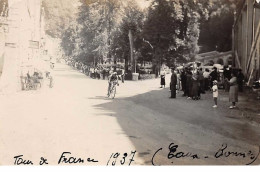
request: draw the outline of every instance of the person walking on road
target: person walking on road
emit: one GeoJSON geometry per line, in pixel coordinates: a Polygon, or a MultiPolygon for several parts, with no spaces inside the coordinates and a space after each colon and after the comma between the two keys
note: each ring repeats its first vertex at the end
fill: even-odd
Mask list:
{"type": "Polygon", "coordinates": [[[177,80],[177,76],[174,70],[174,68],[172,68],[171,71],[172,73],[171,78],[171,82],[170,85],[171,83],[170,89],[171,87],[171,97],[169,98],[176,98],[176,90],[177,80]]]}

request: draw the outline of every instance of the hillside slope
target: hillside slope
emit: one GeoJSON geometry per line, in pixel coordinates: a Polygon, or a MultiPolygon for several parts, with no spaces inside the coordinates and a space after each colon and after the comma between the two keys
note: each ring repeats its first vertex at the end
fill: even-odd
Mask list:
{"type": "Polygon", "coordinates": [[[60,37],[62,31],[68,27],[71,22],[76,20],[78,9],[79,4],[80,6],[79,0],[43,0],[43,6],[45,10],[45,29],[47,34],[53,37],[58,38],[60,37]]]}

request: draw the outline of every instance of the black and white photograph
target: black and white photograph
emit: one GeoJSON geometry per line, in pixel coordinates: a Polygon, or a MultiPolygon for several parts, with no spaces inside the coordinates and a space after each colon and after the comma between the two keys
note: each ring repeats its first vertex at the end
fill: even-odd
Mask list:
{"type": "Polygon", "coordinates": [[[259,166],[260,162],[260,0],[0,0],[0,166],[157,166],[259,166]]]}

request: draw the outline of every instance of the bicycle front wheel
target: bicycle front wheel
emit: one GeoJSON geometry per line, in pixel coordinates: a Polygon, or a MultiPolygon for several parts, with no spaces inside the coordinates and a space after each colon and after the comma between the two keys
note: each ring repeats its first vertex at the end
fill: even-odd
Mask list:
{"type": "Polygon", "coordinates": [[[111,94],[110,94],[112,99],[116,98],[115,97],[116,92],[116,88],[115,85],[112,89],[111,94]]]}

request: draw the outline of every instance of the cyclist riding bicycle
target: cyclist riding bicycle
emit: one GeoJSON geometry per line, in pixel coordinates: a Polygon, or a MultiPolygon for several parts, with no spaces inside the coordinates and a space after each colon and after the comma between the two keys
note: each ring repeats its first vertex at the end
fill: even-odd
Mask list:
{"type": "Polygon", "coordinates": [[[110,92],[110,88],[111,88],[113,84],[115,84],[119,85],[118,80],[117,72],[115,72],[111,74],[108,78],[108,83],[109,83],[108,87],[108,91],[107,95],[109,96],[110,92]]]}

